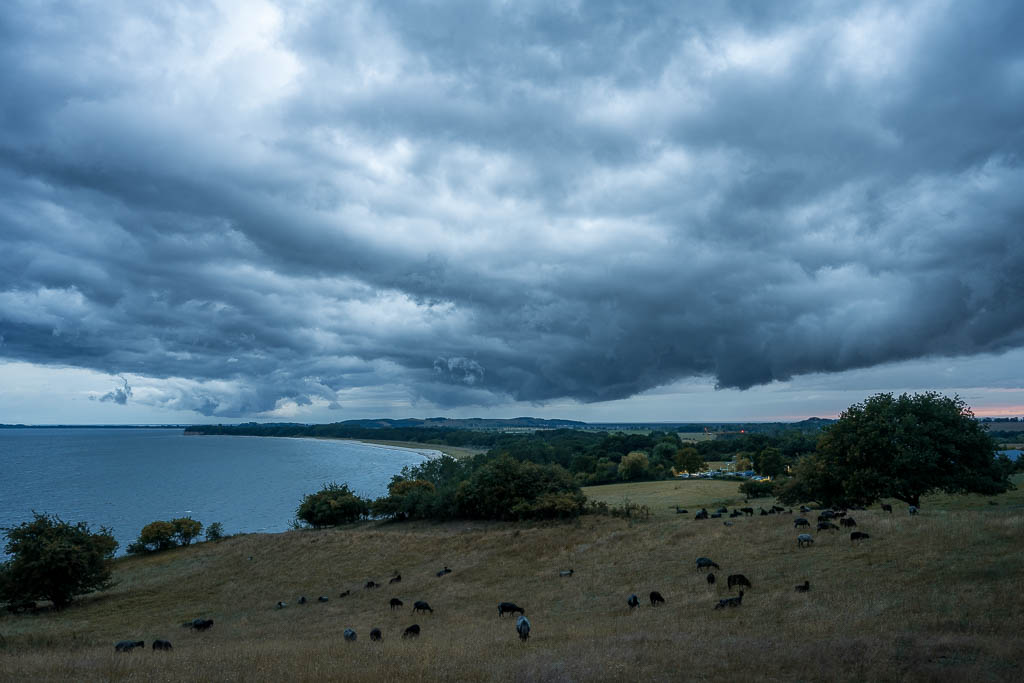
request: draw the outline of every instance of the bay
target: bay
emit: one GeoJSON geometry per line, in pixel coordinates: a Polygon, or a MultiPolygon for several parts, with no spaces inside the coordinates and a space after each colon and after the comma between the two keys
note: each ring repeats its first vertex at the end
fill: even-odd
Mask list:
{"type": "Polygon", "coordinates": [[[67,522],[87,521],[95,531],[102,525],[111,529],[120,545],[117,554],[124,554],[127,544],[136,539],[142,527],[152,521],[188,516],[203,523],[222,522],[226,534],[289,530],[301,499],[330,481],[345,482],[362,497],[377,497],[385,493],[391,477],[405,466],[418,464],[437,452],[401,449],[351,441],[238,436],[185,436],[181,428],[0,428],[0,527],[12,526],[31,519],[33,511],[58,515],[67,522]]]}

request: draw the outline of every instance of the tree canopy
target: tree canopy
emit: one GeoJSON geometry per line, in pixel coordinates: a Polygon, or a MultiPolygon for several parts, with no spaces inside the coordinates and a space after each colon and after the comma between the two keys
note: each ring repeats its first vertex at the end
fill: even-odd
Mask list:
{"type": "Polygon", "coordinates": [[[922,496],[931,492],[997,494],[1010,489],[1009,468],[995,454],[996,445],[959,395],[952,398],[933,392],[894,397],[888,393],[878,394],[852,406],[842,413],[838,421],[824,430],[819,439],[817,452],[802,459],[796,469],[796,476],[781,492],[780,499],[788,504],[804,501],[817,501],[827,505],[865,505],[887,496],[918,506],[922,496]]]}
{"type": "Polygon", "coordinates": [[[15,527],[3,528],[8,540],[4,551],[12,557],[0,566],[0,599],[12,604],[42,599],[51,601],[57,610],[71,603],[74,597],[107,588],[111,585],[110,562],[118,545],[111,532],[104,527],[94,534],[85,522],[74,524],[65,522],[58,517],[35,513],[34,519],[15,527]]]}
{"type": "Polygon", "coordinates": [[[370,510],[368,502],[358,496],[345,484],[338,484],[332,482],[316,493],[308,494],[301,503],[297,511],[297,518],[316,528],[320,528],[352,522],[368,515],[370,510]]]}

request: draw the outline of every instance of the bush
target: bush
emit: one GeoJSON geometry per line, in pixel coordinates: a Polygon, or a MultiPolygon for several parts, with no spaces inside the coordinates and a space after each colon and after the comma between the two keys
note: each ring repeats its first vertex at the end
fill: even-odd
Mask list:
{"type": "Polygon", "coordinates": [[[167,550],[177,546],[175,535],[176,531],[173,523],[166,521],[157,520],[144,526],[135,542],[131,543],[127,548],[128,553],[137,554],[167,550]]]}
{"type": "Polygon", "coordinates": [[[200,533],[203,527],[202,523],[188,517],[171,520],[174,528],[174,535],[179,544],[183,546],[188,546],[200,533]]]}
{"type": "Polygon", "coordinates": [[[419,479],[409,480],[395,477],[388,488],[388,495],[373,502],[372,509],[374,515],[396,519],[423,519],[432,517],[436,503],[438,499],[435,485],[428,481],[419,479]]]}
{"type": "Polygon", "coordinates": [[[51,601],[57,610],[71,603],[74,597],[111,587],[110,563],[118,545],[111,532],[103,527],[94,534],[84,522],[73,524],[62,521],[59,517],[34,513],[34,520],[3,529],[8,539],[5,550],[12,558],[0,565],[0,599],[10,604],[20,604],[42,599],[51,601]]]}
{"type": "Polygon", "coordinates": [[[304,498],[297,511],[298,519],[315,528],[319,528],[352,522],[368,515],[370,511],[368,502],[351,491],[347,484],[339,484],[332,482],[316,493],[309,494],[304,498]]]}
{"type": "Polygon", "coordinates": [[[775,485],[773,481],[764,481],[746,480],[739,486],[739,492],[748,498],[770,497],[774,495],[775,485]]]}
{"type": "Polygon", "coordinates": [[[222,523],[218,522],[213,522],[206,527],[205,539],[209,542],[214,542],[223,539],[225,536],[222,523]]]}
{"type": "Polygon", "coordinates": [[[585,502],[585,498],[570,473],[559,465],[539,465],[534,463],[517,461],[508,456],[502,456],[479,467],[468,480],[459,484],[455,497],[459,518],[507,520],[561,516],[575,517],[581,513],[585,502]],[[559,497],[545,497],[548,493],[559,497]]]}

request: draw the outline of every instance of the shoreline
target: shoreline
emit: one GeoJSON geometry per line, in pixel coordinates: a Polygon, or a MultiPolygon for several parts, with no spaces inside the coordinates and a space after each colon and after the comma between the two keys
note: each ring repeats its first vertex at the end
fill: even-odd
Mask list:
{"type": "Polygon", "coordinates": [[[432,459],[444,454],[457,459],[462,459],[472,457],[477,454],[487,452],[483,449],[442,445],[419,442],[363,439],[344,437],[316,436],[269,436],[249,434],[208,434],[184,432],[183,436],[225,436],[259,438],[278,438],[305,439],[321,441],[344,441],[358,443],[370,446],[415,452],[427,459],[432,459]]]}

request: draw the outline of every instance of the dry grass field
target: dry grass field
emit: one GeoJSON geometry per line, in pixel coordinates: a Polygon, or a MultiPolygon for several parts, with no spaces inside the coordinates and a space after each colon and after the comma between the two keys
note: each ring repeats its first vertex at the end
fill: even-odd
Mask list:
{"type": "MultiPolygon", "coordinates": [[[[814,547],[799,550],[790,515],[697,521],[689,515],[657,514],[642,522],[590,516],[568,524],[361,524],[339,529],[242,536],[116,563],[115,589],[85,598],[64,612],[0,617],[0,679],[26,681],[315,681],[513,680],[518,681],[743,681],[1018,681],[1024,679],[1024,509],[1020,490],[990,506],[985,498],[956,507],[929,499],[918,517],[910,517],[901,505],[892,516],[875,509],[853,514],[870,539],[852,545],[846,532],[817,533],[814,547]],[[739,609],[713,610],[719,598],[730,595],[723,580],[730,573],[743,573],[753,582],[739,609]],[[517,640],[513,619],[496,615],[499,601],[513,601],[525,607],[534,629],[528,643],[517,640]],[[115,641],[171,639],[174,652],[114,652],[115,641]],[[711,588],[693,561],[703,554],[721,564],[720,582],[711,588]],[[216,620],[209,632],[195,633],[179,625],[198,616],[216,620]],[[416,622],[423,628],[419,640],[402,640],[401,630],[416,622]],[[652,609],[645,599],[651,590],[661,591],[668,604],[652,609]],[[435,613],[411,615],[414,600],[428,600],[435,613]],[[384,642],[369,642],[369,630],[376,626],[383,630],[384,642]],[[625,598],[635,591],[642,606],[630,612],[625,598]],[[345,627],[359,633],[354,644],[341,640],[345,627]],[[406,602],[401,611],[388,609],[391,596],[406,602]],[[810,593],[795,593],[794,586],[808,579],[810,593]],[[439,579],[435,574],[446,563],[454,572],[439,579]],[[385,584],[379,589],[362,588],[369,579],[385,584]],[[557,576],[565,568],[576,569],[571,579],[557,576]],[[296,605],[299,595],[310,597],[312,604],[296,605]],[[402,583],[386,584],[396,570],[402,583]]],[[[721,493],[708,489],[709,500],[679,497],[680,504],[711,506],[721,493]]],[[[662,482],[650,485],[670,497],[699,492],[665,487],[662,482]]]]}

